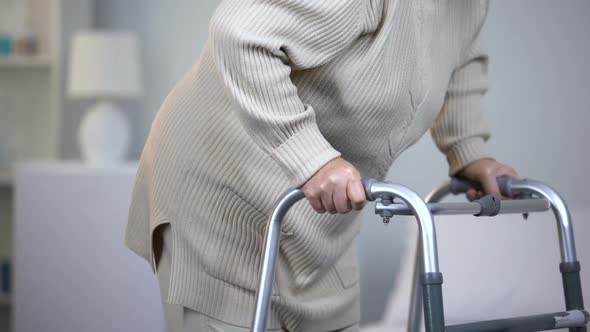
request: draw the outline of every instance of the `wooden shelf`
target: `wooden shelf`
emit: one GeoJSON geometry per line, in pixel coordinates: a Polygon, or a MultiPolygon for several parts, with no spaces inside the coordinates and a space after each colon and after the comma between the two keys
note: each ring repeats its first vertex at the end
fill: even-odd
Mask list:
{"type": "Polygon", "coordinates": [[[0,56],[0,68],[8,69],[13,68],[49,68],[52,64],[52,58],[48,55],[36,55],[28,56],[16,55],[14,56],[0,56]]]}

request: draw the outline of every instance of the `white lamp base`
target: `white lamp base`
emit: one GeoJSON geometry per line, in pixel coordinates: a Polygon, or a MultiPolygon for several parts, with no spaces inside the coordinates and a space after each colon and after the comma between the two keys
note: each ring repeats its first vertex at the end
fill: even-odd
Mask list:
{"type": "Polygon", "coordinates": [[[79,145],[84,160],[89,164],[99,166],[106,166],[123,162],[128,150],[130,137],[128,121],[125,116],[112,102],[106,101],[100,101],[90,107],[81,122],[78,133],[79,145]]]}

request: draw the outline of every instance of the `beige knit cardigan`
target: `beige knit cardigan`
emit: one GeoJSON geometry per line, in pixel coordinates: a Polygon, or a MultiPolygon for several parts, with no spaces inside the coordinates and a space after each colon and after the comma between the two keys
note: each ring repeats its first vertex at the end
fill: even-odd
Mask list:
{"type": "MultiPolygon", "coordinates": [[[[473,160],[489,156],[483,149],[489,134],[480,112],[480,100],[486,89],[487,58],[478,45],[479,32],[488,10],[486,1],[405,0],[222,0],[209,21],[209,38],[197,62],[166,98],[153,122],[143,150],[133,191],[126,234],[126,245],[153,265],[152,234],[157,225],[171,223],[173,235],[173,256],[168,300],[232,324],[248,326],[251,321],[264,225],[278,196],[290,187],[300,186],[331,159],[341,156],[356,166],[363,176],[382,179],[397,156],[430,129],[437,147],[447,156],[451,175],[473,160]]],[[[291,209],[284,223],[269,328],[283,327],[292,331],[328,331],[359,321],[359,283],[355,241],[361,225],[356,212],[344,215],[317,214],[305,200],[291,209]]]]}

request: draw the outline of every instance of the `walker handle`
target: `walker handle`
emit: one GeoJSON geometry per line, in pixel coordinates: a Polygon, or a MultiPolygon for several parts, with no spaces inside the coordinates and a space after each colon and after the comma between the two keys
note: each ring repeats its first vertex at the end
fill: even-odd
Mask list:
{"type": "MultiPolygon", "coordinates": [[[[306,197],[301,189],[293,188],[284,193],[278,200],[268,221],[266,229],[258,285],[255,301],[255,311],[251,327],[251,331],[256,332],[265,332],[267,323],[272,293],[272,289],[275,267],[278,257],[282,222],[289,209],[299,201],[306,197]]],[[[365,178],[361,180],[366,193],[367,199],[371,201],[375,199],[371,194],[371,187],[378,180],[365,178]]]]}
{"type": "MultiPolygon", "coordinates": [[[[474,181],[468,180],[458,177],[452,177],[451,180],[450,192],[455,195],[467,192],[467,190],[471,189],[482,190],[482,187],[480,183],[474,181]]],[[[501,194],[508,197],[513,197],[512,183],[514,178],[509,176],[502,176],[497,178],[497,181],[501,194]]]]}
{"type": "Polygon", "coordinates": [[[365,195],[367,200],[370,201],[374,201],[375,199],[372,194],[371,191],[371,187],[375,182],[376,184],[377,180],[373,178],[364,178],[361,180],[365,191],[365,195]]]}

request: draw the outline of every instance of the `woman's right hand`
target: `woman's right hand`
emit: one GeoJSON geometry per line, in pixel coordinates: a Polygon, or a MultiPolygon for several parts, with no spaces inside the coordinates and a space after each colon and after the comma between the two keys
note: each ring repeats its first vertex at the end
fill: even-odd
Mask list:
{"type": "Polygon", "coordinates": [[[365,190],[362,184],[360,174],[354,166],[341,157],[332,160],[325,165],[306,182],[301,188],[309,202],[316,211],[320,213],[328,212],[332,214],[337,213],[349,213],[352,209],[361,210],[364,206],[366,202],[365,190]]]}

